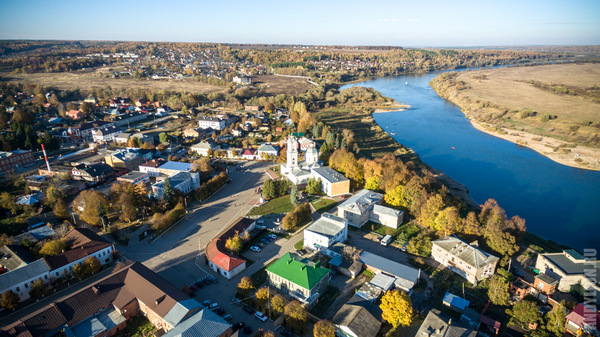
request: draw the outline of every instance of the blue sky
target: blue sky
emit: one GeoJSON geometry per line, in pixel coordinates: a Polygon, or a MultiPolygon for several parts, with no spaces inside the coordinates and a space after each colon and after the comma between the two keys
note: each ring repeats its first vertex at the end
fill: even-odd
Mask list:
{"type": "Polygon", "coordinates": [[[548,0],[462,1],[458,0],[374,1],[331,0],[309,1],[236,1],[232,0],[190,1],[89,0],[63,1],[0,0],[0,39],[110,40],[200,42],[338,45],[446,46],[468,46],[600,44],[600,0],[567,0],[560,1],[548,0]]]}

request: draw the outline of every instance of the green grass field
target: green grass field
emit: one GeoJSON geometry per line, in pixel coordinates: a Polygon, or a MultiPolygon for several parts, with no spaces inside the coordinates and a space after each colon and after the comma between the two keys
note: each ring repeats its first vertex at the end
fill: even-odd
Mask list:
{"type": "Polygon", "coordinates": [[[252,209],[248,214],[249,216],[256,215],[261,215],[274,214],[287,213],[293,211],[294,207],[291,203],[289,194],[288,195],[273,199],[262,205],[252,209]]]}

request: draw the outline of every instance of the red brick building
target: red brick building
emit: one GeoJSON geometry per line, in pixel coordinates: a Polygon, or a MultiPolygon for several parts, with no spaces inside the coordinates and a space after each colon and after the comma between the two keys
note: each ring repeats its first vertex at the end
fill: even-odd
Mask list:
{"type": "Polygon", "coordinates": [[[0,151],[0,175],[17,168],[30,165],[34,163],[33,155],[31,151],[27,150],[16,150],[11,152],[6,152],[0,151]]]}

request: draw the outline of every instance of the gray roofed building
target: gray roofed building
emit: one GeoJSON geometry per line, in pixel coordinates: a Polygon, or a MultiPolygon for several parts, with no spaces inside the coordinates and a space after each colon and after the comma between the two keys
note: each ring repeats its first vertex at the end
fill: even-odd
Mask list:
{"type": "Polygon", "coordinates": [[[388,291],[389,290],[393,287],[396,280],[395,277],[387,275],[383,273],[378,273],[373,277],[369,283],[380,288],[384,291],[388,291]]]}
{"type": "Polygon", "coordinates": [[[420,270],[416,269],[385,258],[366,251],[363,251],[360,256],[360,261],[365,264],[366,267],[376,273],[384,273],[395,278],[394,284],[398,288],[407,292],[409,292],[418,281],[420,277],[420,270]]]}
{"type": "Polygon", "coordinates": [[[220,145],[210,142],[209,142],[204,141],[199,143],[195,144],[190,147],[190,150],[195,152],[203,156],[208,156],[209,154],[209,150],[214,152],[215,151],[221,149],[220,145]]]}
{"type": "Polygon", "coordinates": [[[343,242],[347,240],[347,223],[344,219],[329,213],[323,213],[320,218],[314,222],[304,230],[304,246],[311,249],[328,248],[337,242],[343,242]]]}
{"type": "MultiPolygon", "coordinates": [[[[593,258],[585,257],[576,251],[572,250],[564,250],[563,252],[555,253],[538,254],[535,266],[542,274],[546,274],[552,278],[558,281],[558,290],[564,292],[568,292],[572,290],[582,293],[583,291],[596,292],[600,292],[600,279],[595,276],[600,274],[600,261],[594,260],[593,258]]],[[[546,284],[551,284],[550,279],[546,284]]],[[[600,304],[600,296],[597,300],[600,304]]]]}
{"type": "Polygon", "coordinates": [[[449,317],[441,313],[440,311],[433,309],[428,314],[415,336],[422,337],[422,336],[433,337],[475,337],[477,333],[461,321],[454,321],[449,317]]]}
{"type": "Polygon", "coordinates": [[[165,337],[220,337],[231,329],[231,325],[212,311],[207,309],[203,309],[194,315],[186,319],[174,328],[162,336],[165,337]]]}
{"type": "Polygon", "coordinates": [[[188,163],[171,161],[167,161],[167,162],[158,167],[159,173],[170,175],[177,174],[175,173],[182,172],[189,172],[192,170],[193,166],[192,164],[188,163]]]}
{"type": "Polygon", "coordinates": [[[29,242],[34,243],[55,235],[56,233],[53,228],[49,226],[44,225],[37,228],[31,230],[25,233],[13,237],[13,242],[17,243],[21,243],[23,239],[27,239],[29,242]]]}
{"type": "Polygon", "coordinates": [[[152,191],[156,197],[161,198],[163,194],[164,184],[165,180],[168,178],[173,188],[179,191],[184,194],[186,194],[197,188],[199,184],[199,174],[191,172],[179,172],[153,185],[152,186],[152,191]]]}
{"type": "Polygon", "coordinates": [[[337,182],[348,181],[348,179],[340,173],[337,171],[329,167],[319,167],[317,168],[313,168],[312,171],[316,173],[325,179],[330,182],[337,182]]]}
{"type": "Polygon", "coordinates": [[[493,275],[494,274],[496,265],[499,260],[498,257],[492,255],[478,248],[476,244],[468,244],[457,237],[452,235],[433,241],[432,246],[432,256],[435,260],[448,267],[453,271],[465,278],[470,282],[474,284],[493,275]]]}
{"type": "Polygon", "coordinates": [[[14,270],[25,266],[30,263],[36,260],[31,254],[21,247],[14,245],[5,245],[0,248],[0,266],[3,270],[3,272],[9,272],[14,270]]]}
{"type": "Polygon", "coordinates": [[[32,262],[11,271],[1,274],[0,275],[0,293],[4,293],[5,291],[10,290],[18,295],[23,300],[29,298],[29,291],[28,287],[31,282],[41,278],[46,281],[49,274],[50,268],[46,261],[43,259],[39,259],[39,260],[32,262]]]}
{"type": "Polygon", "coordinates": [[[361,306],[346,304],[344,304],[333,318],[332,322],[336,328],[338,334],[345,336],[358,337],[375,337],[379,331],[382,323],[366,309],[361,306]]]}
{"type": "Polygon", "coordinates": [[[329,167],[311,167],[311,172],[314,178],[321,181],[322,187],[322,191],[330,197],[349,193],[350,187],[350,180],[340,173],[333,169],[329,167]]]}
{"type": "Polygon", "coordinates": [[[203,306],[194,299],[188,299],[176,303],[167,314],[164,318],[166,321],[174,326],[176,326],[185,318],[192,312],[203,306]]]}
{"type": "Polygon", "coordinates": [[[398,228],[401,224],[403,220],[403,211],[380,205],[383,199],[383,194],[363,189],[338,206],[338,216],[343,217],[348,220],[348,224],[356,227],[360,227],[370,220],[392,228],[398,228]]]}

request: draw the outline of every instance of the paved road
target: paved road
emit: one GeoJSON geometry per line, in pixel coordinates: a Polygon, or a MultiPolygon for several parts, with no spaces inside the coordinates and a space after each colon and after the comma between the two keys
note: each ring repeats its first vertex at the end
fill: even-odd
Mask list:
{"type": "Polygon", "coordinates": [[[173,228],[151,243],[146,240],[140,242],[135,240],[128,247],[117,247],[126,259],[141,261],[145,265],[179,288],[209,275],[218,278],[219,283],[207,286],[199,290],[195,299],[201,302],[207,299],[217,303],[228,313],[233,315],[232,323],[244,321],[256,331],[260,328],[274,330],[273,322],[268,321],[264,323],[231,302],[241,277],[251,275],[271,260],[277,258],[294,249],[293,245],[303,237],[299,234],[289,240],[281,238],[270,243],[259,253],[248,251],[243,256],[255,262],[230,281],[209,269],[205,262],[204,250],[208,242],[241,216],[245,215],[259,200],[260,196],[255,193],[255,188],[260,186],[267,177],[264,171],[270,163],[244,163],[243,167],[248,168],[248,172],[239,172],[234,169],[241,166],[231,167],[230,172],[231,183],[224,187],[203,204],[192,206],[188,214],[173,228]]]}

